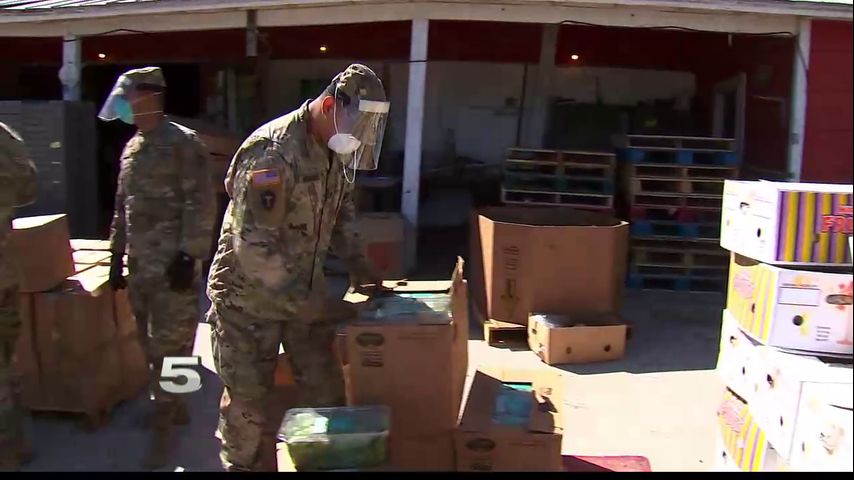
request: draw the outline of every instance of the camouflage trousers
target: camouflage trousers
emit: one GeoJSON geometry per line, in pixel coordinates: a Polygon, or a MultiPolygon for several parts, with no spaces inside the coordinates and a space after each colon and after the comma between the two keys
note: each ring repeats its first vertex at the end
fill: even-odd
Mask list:
{"type": "Polygon", "coordinates": [[[166,392],[160,388],[159,379],[164,357],[173,356],[191,356],[199,319],[199,305],[198,301],[199,281],[198,275],[194,282],[193,287],[185,291],[177,292],[170,290],[166,279],[154,281],[147,278],[135,278],[131,272],[128,288],[128,295],[137,324],[141,341],[147,355],[152,374],[150,388],[151,398],[156,402],[168,402],[175,403],[180,400],[176,395],[166,392]]]}
{"type": "Polygon", "coordinates": [[[224,385],[224,390],[220,404],[220,417],[217,435],[222,443],[220,458],[226,470],[259,470],[264,427],[269,422],[281,422],[281,419],[267,419],[266,408],[269,396],[273,390],[275,368],[280,343],[288,355],[302,405],[313,407],[343,406],[346,402],[343,374],[333,350],[335,326],[327,322],[310,322],[297,318],[289,318],[276,321],[257,318],[213,302],[209,311],[207,320],[212,326],[211,341],[215,367],[224,385]]]}
{"type": "Polygon", "coordinates": [[[21,321],[18,316],[18,296],[16,287],[0,289],[0,457],[5,452],[9,452],[21,445],[24,441],[23,423],[24,413],[20,406],[15,379],[13,375],[11,362],[21,321]]]}

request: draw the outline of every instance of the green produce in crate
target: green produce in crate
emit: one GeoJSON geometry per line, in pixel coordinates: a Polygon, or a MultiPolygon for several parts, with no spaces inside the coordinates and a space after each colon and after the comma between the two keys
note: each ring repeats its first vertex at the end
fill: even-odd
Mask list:
{"type": "Polygon", "coordinates": [[[279,438],[287,443],[290,456],[298,471],[354,469],[381,465],[386,459],[389,422],[389,415],[387,407],[346,407],[311,409],[291,409],[286,415],[279,433],[279,438]]]}

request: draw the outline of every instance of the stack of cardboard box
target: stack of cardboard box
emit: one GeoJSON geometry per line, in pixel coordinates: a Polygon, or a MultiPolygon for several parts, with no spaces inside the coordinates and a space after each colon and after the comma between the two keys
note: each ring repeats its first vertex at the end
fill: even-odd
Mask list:
{"type": "Polygon", "coordinates": [[[724,190],[721,245],[731,251],[727,304],[723,319],[718,369],[728,388],[718,412],[720,430],[717,460],[719,469],[749,471],[789,470],[810,471],[852,471],[852,334],[852,293],[851,252],[846,247],[852,232],[852,186],[727,181],[724,190]]]}
{"type": "Polygon", "coordinates": [[[473,264],[470,273],[474,287],[474,306],[487,338],[504,325],[519,325],[522,335],[526,334],[528,346],[548,364],[582,363],[617,359],[623,356],[627,331],[627,326],[618,315],[622,303],[627,256],[628,224],[605,214],[553,207],[492,207],[476,211],[471,222],[471,257],[473,264]]]}
{"type": "MultiPolygon", "coordinates": [[[[148,368],[137,335],[137,330],[125,290],[114,294],[107,284],[109,275],[109,252],[105,250],[83,249],[73,251],[65,214],[14,219],[10,242],[18,262],[21,325],[13,367],[21,378],[23,405],[33,410],[66,411],[86,414],[90,421],[97,425],[117,402],[135,396],[147,382],[148,368]]],[[[77,247],[108,248],[102,241],[73,241],[77,247]]]]}

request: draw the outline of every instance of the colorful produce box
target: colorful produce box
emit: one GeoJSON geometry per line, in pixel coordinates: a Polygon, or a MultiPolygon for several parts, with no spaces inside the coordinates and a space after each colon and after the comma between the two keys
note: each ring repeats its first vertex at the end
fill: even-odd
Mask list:
{"type": "Polygon", "coordinates": [[[852,185],[839,185],[741,181],[726,180],[724,189],[721,236],[721,247],[765,263],[784,265],[846,265],[851,263],[851,254],[846,245],[852,234],[852,185]]]}
{"type": "Polygon", "coordinates": [[[733,253],[730,264],[727,308],[740,324],[743,331],[765,345],[808,352],[848,355],[852,354],[852,275],[848,273],[829,273],[781,268],[761,263],[733,253]]]}
{"type": "Polygon", "coordinates": [[[717,411],[720,428],[726,452],[729,456],[729,465],[734,465],[742,471],[752,472],[763,471],[781,471],[787,469],[786,461],[771,446],[767,439],[765,434],[758,426],[747,404],[727,390],[724,400],[717,411]]]}

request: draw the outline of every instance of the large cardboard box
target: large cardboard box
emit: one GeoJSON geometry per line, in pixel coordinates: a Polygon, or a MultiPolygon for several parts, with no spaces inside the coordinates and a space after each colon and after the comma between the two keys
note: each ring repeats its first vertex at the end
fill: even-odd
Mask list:
{"type": "Polygon", "coordinates": [[[41,363],[42,370],[50,370],[66,360],[68,356],[77,356],[86,355],[114,339],[116,334],[116,326],[114,318],[113,298],[110,291],[97,282],[100,273],[94,270],[102,267],[93,267],[72,277],[59,288],[53,291],[34,294],[36,343],[41,363]]]}
{"type": "Polygon", "coordinates": [[[794,445],[794,434],[801,406],[805,400],[804,391],[814,385],[834,386],[851,390],[854,380],[851,365],[835,364],[817,357],[802,356],[779,351],[772,348],[763,348],[758,350],[756,362],[762,370],[758,372],[757,392],[751,406],[757,422],[766,434],[768,440],[777,451],[786,458],[791,458],[794,445]]]}
{"type": "Polygon", "coordinates": [[[117,337],[115,341],[120,367],[121,379],[121,383],[117,392],[119,400],[130,400],[134,398],[147,388],[150,382],[151,375],[147,358],[144,350],[136,333],[132,333],[124,336],[117,337]]]}
{"type": "Polygon", "coordinates": [[[854,326],[852,319],[852,273],[832,273],[775,267],[733,253],[730,264],[727,308],[738,321],[742,329],[752,337],[766,345],[809,352],[849,355],[853,353],[854,326]]]}
{"type": "Polygon", "coordinates": [[[563,208],[519,207],[490,207],[477,211],[476,225],[470,231],[478,237],[472,240],[472,255],[477,257],[472,274],[477,311],[485,318],[527,326],[529,312],[544,312],[563,314],[596,311],[619,311],[623,297],[627,256],[628,224],[606,215],[563,208]]]}
{"type": "Polygon", "coordinates": [[[37,385],[33,385],[34,391],[29,395],[25,395],[22,399],[24,406],[33,410],[80,412],[95,415],[106,413],[118,400],[117,392],[121,389],[122,381],[117,349],[115,344],[109,343],[83,355],[77,356],[65,356],[62,362],[43,369],[37,385]]]}
{"type": "Polygon", "coordinates": [[[389,470],[396,471],[425,471],[450,472],[456,470],[453,436],[452,430],[428,435],[411,435],[401,434],[389,437],[389,470]]]}
{"type": "Polygon", "coordinates": [[[852,414],[852,385],[830,384],[810,384],[803,387],[795,429],[793,448],[790,459],[792,469],[802,471],[842,471],[851,472],[853,467],[854,451],[852,447],[852,425],[854,421],[852,414]]]}
{"type": "Polygon", "coordinates": [[[565,315],[533,314],[529,316],[528,329],[528,341],[530,349],[549,365],[590,363],[620,359],[624,356],[627,333],[627,326],[618,315],[609,313],[587,313],[585,314],[565,315]]]}
{"type": "Polygon", "coordinates": [[[785,460],[771,445],[767,440],[765,433],[757,424],[751,407],[727,390],[717,412],[719,427],[729,459],[739,470],[747,472],[770,471],[779,471],[788,469],[785,460]]]}
{"type": "MultiPolygon", "coordinates": [[[[116,327],[116,333],[118,337],[124,337],[138,332],[142,333],[142,329],[138,325],[131,306],[127,289],[124,289],[113,292],[109,292],[113,299],[114,311],[114,319],[116,327]]],[[[147,333],[147,325],[145,330],[147,333]]]]}
{"type": "Polygon", "coordinates": [[[764,369],[758,363],[758,349],[763,348],[760,344],[743,333],[729,311],[724,310],[721,331],[720,346],[716,370],[726,386],[749,403],[753,402],[758,390],[759,375],[764,369]]]}
{"type": "Polygon", "coordinates": [[[69,276],[74,275],[75,270],[69,238],[68,224],[66,214],[18,218],[13,220],[13,230],[9,240],[9,244],[18,270],[19,288],[20,292],[37,292],[52,289],[69,276]]]}
{"type": "MultiPolygon", "coordinates": [[[[389,315],[376,314],[363,316],[348,326],[346,351],[348,360],[351,400],[354,405],[387,405],[391,410],[391,438],[401,435],[428,435],[452,431],[458,420],[467,368],[468,312],[466,284],[463,278],[463,260],[458,259],[450,281],[420,282],[386,282],[386,287],[393,288],[396,295],[429,296],[440,294],[437,298],[447,303],[445,307],[451,311],[437,316],[428,311],[422,313],[389,315]]],[[[350,292],[344,299],[353,303],[365,302],[366,297],[350,292]]]]}
{"type": "Polygon", "coordinates": [[[406,222],[402,215],[395,213],[361,213],[356,217],[357,229],[362,239],[364,247],[364,253],[370,263],[384,279],[399,279],[405,277],[404,260],[404,245],[406,234],[406,222]]]}
{"type": "Polygon", "coordinates": [[[563,402],[563,386],[558,373],[544,370],[515,371],[511,369],[486,369],[475,372],[463,415],[454,438],[458,471],[563,471],[561,452],[563,424],[562,410],[563,402]]]}
{"type": "Polygon", "coordinates": [[[757,181],[738,181],[726,180],[724,187],[721,238],[721,246],[729,250],[765,263],[797,265],[828,265],[851,264],[850,252],[846,250],[845,243],[852,234],[852,185],[788,183],[757,181]]]}

